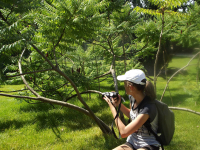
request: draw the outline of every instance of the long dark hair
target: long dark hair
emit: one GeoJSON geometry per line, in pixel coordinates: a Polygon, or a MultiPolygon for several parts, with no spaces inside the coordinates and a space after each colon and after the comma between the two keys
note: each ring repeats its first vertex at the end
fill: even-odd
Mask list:
{"type": "Polygon", "coordinates": [[[145,93],[151,100],[155,100],[156,99],[156,95],[154,90],[154,86],[150,81],[146,81],[146,84],[144,85],[136,84],[132,82],[131,82],[133,86],[134,86],[138,89],[137,90],[144,92],[145,92],[145,93]]]}

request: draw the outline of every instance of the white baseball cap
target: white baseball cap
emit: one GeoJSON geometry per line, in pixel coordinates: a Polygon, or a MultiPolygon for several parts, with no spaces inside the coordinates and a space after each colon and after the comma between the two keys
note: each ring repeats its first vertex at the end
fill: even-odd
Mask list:
{"type": "Polygon", "coordinates": [[[145,81],[144,83],[144,78],[146,81],[146,77],[143,71],[139,69],[133,69],[128,71],[124,74],[126,75],[121,75],[117,76],[117,80],[121,81],[125,81],[126,80],[137,84],[144,85],[147,83],[145,81]],[[143,79],[143,83],[142,81],[143,79]]]}

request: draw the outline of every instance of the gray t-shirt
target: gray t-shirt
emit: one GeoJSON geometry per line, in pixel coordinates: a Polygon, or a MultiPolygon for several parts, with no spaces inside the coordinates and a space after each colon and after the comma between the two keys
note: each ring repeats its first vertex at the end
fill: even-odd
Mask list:
{"type": "MultiPolygon", "coordinates": [[[[154,135],[150,133],[144,125],[142,125],[142,127],[137,130],[137,131],[132,134],[128,136],[126,141],[132,144],[136,149],[144,147],[148,145],[153,145],[159,147],[160,145],[160,143],[156,140],[154,135]]],[[[157,110],[155,104],[151,103],[148,104],[146,104],[142,109],[141,107],[139,114],[138,111],[138,107],[135,108],[135,109],[131,109],[130,114],[130,119],[133,120],[140,114],[147,114],[149,115],[152,129],[155,133],[157,133],[158,125],[158,119],[157,110]]],[[[131,102],[133,108],[133,107],[135,100],[130,94],[129,96],[129,100],[133,102],[131,102]]],[[[144,99],[148,99],[147,95],[144,99]]]]}

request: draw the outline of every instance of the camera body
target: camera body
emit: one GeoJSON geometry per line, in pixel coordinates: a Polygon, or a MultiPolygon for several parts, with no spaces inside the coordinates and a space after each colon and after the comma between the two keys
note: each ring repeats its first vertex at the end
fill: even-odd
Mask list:
{"type": "Polygon", "coordinates": [[[118,98],[118,93],[116,92],[104,92],[106,93],[102,93],[102,97],[103,97],[107,96],[111,101],[111,98],[117,98],[118,100],[119,96],[118,98]]]}

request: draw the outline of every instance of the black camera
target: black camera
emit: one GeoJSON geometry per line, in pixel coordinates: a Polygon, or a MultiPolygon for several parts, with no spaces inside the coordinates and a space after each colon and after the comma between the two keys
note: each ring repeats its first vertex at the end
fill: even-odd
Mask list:
{"type": "Polygon", "coordinates": [[[117,98],[118,100],[119,96],[118,98],[118,93],[116,92],[104,92],[106,93],[102,93],[102,97],[103,97],[107,96],[111,101],[111,96],[113,98],[117,98]]]}

